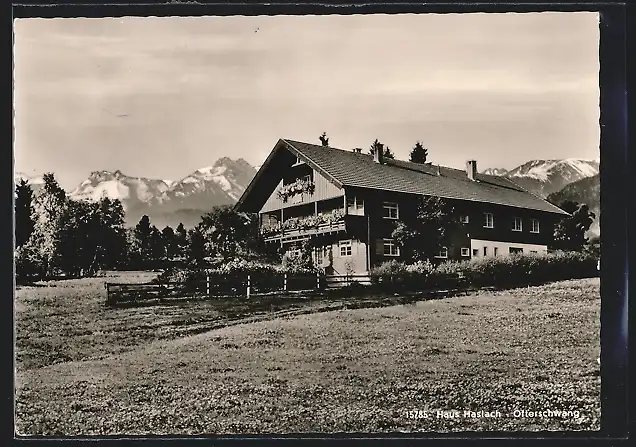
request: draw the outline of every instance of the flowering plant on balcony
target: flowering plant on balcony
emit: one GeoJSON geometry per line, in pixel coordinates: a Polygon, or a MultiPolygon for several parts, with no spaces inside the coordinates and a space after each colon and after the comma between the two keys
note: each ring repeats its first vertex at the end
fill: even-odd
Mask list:
{"type": "Polygon", "coordinates": [[[262,234],[267,237],[281,232],[285,230],[305,230],[319,227],[321,225],[326,224],[331,225],[341,220],[344,216],[343,210],[338,209],[328,213],[302,217],[296,217],[288,219],[281,224],[279,223],[275,225],[267,227],[263,227],[262,234]]]}
{"type": "Polygon", "coordinates": [[[298,179],[293,182],[289,184],[282,186],[277,192],[277,197],[285,203],[291,197],[296,195],[305,193],[309,194],[313,194],[315,188],[315,184],[311,180],[303,179],[298,179]]]}

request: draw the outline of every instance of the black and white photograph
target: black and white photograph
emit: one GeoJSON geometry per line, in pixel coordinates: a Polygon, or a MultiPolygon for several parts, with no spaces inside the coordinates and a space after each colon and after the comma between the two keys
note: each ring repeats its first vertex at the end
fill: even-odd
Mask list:
{"type": "Polygon", "coordinates": [[[543,12],[531,13],[368,14],[66,18],[20,18],[13,21],[13,98],[15,434],[19,436],[201,436],[250,435],[599,431],[601,425],[600,284],[600,203],[599,12],[543,12]]]}

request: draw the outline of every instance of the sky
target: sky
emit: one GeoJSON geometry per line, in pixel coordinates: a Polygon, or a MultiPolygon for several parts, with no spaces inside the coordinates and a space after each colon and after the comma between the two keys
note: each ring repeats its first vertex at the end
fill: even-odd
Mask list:
{"type": "Polygon", "coordinates": [[[14,22],[14,169],[32,176],[52,171],[65,189],[74,188],[94,170],[120,170],[127,175],[176,180],[225,156],[260,166],[279,138],[319,143],[319,134],[327,132],[331,146],[345,149],[368,148],[376,137],[403,160],[418,139],[429,149],[429,162],[463,169],[466,159],[477,159],[479,171],[489,167],[513,168],[531,159],[599,158],[598,13],[542,13],[517,14],[405,14],[401,15],[176,17],[77,19],[19,19],[14,22]]]}

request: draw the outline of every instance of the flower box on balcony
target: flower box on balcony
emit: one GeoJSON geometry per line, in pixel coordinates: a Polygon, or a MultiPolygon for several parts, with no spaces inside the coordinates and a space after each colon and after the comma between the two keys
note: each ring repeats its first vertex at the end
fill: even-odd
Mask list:
{"type": "Polygon", "coordinates": [[[289,231],[298,231],[302,232],[312,230],[316,230],[322,227],[326,227],[342,223],[344,216],[344,212],[341,210],[335,210],[329,213],[289,219],[280,224],[262,228],[261,233],[266,237],[270,237],[278,234],[282,234],[289,231]]]}
{"type": "Polygon", "coordinates": [[[293,182],[289,184],[282,186],[277,192],[277,197],[286,203],[290,197],[303,194],[307,194],[312,195],[315,189],[315,184],[311,180],[303,179],[298,179],[293,182]]]}

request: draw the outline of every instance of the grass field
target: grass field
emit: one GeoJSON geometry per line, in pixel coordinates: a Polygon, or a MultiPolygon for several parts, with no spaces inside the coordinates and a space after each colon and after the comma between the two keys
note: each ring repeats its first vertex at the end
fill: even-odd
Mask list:
{"type": "MultiPolygon", "coordinates": [[[[130,309],[104,309],[103,278],[54,282],[50,287],[30,287],[17,290],[16,309],[17,362],[16,425],[18,434],[61,435],[358,432],[394,432],[486,430],[599,430],[600,380],[598,373],[600,300],[598,279],[566,281],[543,286],[374,308],[342,309],[343,300],[317,300],[274,308],[269,305],[249,317],[247,309],[204,302],[130,309]],[[513,411],[578,410],[578,417],[517,417],[513,411]],[[463,410],[500,411],[500,417],[468,417],[463,410]],[[460,410],[460,417],[437,418],[436,410],[460,410]]],[[[149,274],[130,274],[127,281],[146,281],[149,274]]]]}

